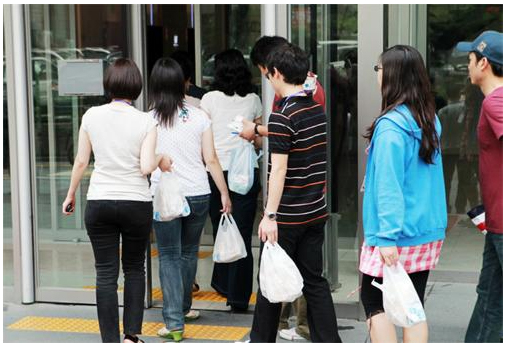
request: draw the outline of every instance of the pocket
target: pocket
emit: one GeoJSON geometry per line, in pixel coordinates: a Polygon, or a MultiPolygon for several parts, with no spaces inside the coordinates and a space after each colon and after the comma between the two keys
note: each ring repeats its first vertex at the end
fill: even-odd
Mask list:
{"type": "Polygon", "coordinates": [[[84,218],[85,226],[88,233],[94,229],[98,222],[102,222],[103,212],[103,202],[100,200],[88,200],[86,204],[84,218]]]}
{"type": "Polygon", "coordinates": [[[187,200],[191,210],[191,214],[199,216],[208,213],[210,204],[210,194],[206,194],[208,195],[195,196],[191,197],[186,197],[187,200]]]}

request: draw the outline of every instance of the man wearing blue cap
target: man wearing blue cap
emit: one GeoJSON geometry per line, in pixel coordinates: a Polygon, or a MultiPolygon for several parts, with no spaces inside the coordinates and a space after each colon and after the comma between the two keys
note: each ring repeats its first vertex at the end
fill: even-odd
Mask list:
{"type": "Polygon", "coordinates": [[[479,180],[482,198],[486,213],[486,226],[488,233],[486,234],[482,268],[477,289],[478,298],[466,333],[465,342],[501,342],[503,329],[503,216],[503,151],[502,147],[503,131],[503,34],[495,31],[485,31],[472,42],[459,42],[456,50],[469,52],[469,62],[468,67],[471,83],[479,86],[485,97],[482,104],[480,117],[477,129],[479,148],[479,180]]]}

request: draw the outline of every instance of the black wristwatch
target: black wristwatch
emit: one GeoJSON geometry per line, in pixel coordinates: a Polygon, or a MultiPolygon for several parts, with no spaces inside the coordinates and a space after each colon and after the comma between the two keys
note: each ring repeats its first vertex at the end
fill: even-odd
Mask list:
{"type": "Polygon", "coordinates": [[[258,128],[259,124],[255,124],[254,129],[254,133],[257,135],[259,135],[258,128]]]}
{"type": "Polygon", "coordinates": [[[276,212],[273,212],[265,211],[264,214],[268,219],[272,221],[276,221],[277,217],[277,216],[276,212]]]}

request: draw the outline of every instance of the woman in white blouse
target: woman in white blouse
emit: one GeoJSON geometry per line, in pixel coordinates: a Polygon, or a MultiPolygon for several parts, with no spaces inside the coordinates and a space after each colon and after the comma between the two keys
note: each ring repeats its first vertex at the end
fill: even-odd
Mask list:
{"type": "MultiPolygon", "coordinates": [[[[251,73],[241,52],[235,49],[230,49],[215,55],[215,73],[211,91],[205,94],[201,101],[201,108],[209,114],[212,122],[214,139],[219,160],[226,177],[229,169],[232,151],[245,141],[237,135],[232,135],[231,130],[227,125],[234,121],[236,116],[240,116],[250,121],[260,122],[262,114],[262,106],[259,98],[254,92],[255,88],[251,81],[251,73]]],[[[253,259],[251,251],[251,243],[253,227],[257,206],[257,198],[260,188],[258,165],[254,171],[254,184],[246,195],[231,192],[231,196],[233,211],[232,215],[244,240],[247,252],[247,257],[232,263],[215,263],[212,277],[211,286],[218,292],[227,297],[227,303],[233,311],[243,311],[247,309],[252,291],[253,275],[253,259]]],[[[210,215],[213,226],[213,233],[216,238],[220,216],[219,208],[217,204],[219,197],[219,191],[210,178],[211,192],[212,190],[210,215]]]]}
{"type": "Polygon", "coordinates": [[[144,307],[145,285],[145,261],[146,247],[151,229],[153,212],[151,196],[147,176],[158,166],[165,171],[169,169],[171,164],[169,157],[154,154],[157,137],[157,122],[148,114],[132,107],[132,100],[136,100],[142,89],[142,78],[139,70],[132,60],[121,58],[108,68],[104,80],[104,89],[112,101],[104,105],[90,108],[83,116],[78,141],[78,150],[73,167],[69,189],[61,211],[66,215],[71,215],[75,205],[75,193],[88,164],[93,150],[95,160],[94,169],[91,176],[85,213],[85,224],[94,252],[96,272],[96,293],[99,327],[103,342],[120,342],[118,300],[117,296],[120,252],[120,235],[122,244],[121,259],[125,278],[124,295],[124,310],[123,325],[125,337],[124,342],[141,342],[137,336],[141,331],[144,307]]]}

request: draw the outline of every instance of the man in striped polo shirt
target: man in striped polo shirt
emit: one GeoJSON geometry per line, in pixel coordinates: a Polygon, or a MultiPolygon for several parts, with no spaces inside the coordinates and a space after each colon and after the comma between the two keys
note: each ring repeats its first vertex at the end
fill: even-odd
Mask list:
{"type": "MultiPolygon", "coordinates": [[[[307,76],[309,62],[305,53],[298,47],[290,43],[286,43],[275,48],[268,56],[266,76],[277,94],[281,97],[278,109],[270,115],[268,127],[270,160],[268,182],[268,198],[263,218],[259,226],[259,238],[263,241],[277,242],[295,262],[304,280],[304,294],[307,301],[309,329],[312,342],[341,342],[338,332],[336,318],[330,290],[327,280],[322,277],[322,247],[324,239],[324,228],[328,215],[325,197],[326,177],[326,117],[322,107],[314,101],[312,95],[304,90],[303,84],[307,76]]],[[[252,342],[275,342],[276,340],[281,304],[271,304],[259,291],[250,338],[252,342]]]]}

